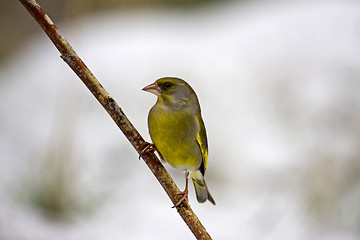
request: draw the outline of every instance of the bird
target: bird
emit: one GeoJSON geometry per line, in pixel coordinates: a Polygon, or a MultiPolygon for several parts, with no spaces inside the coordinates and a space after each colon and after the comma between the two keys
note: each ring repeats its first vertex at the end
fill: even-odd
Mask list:
{"type": "Polygon", "coordinates": [[[208,147],[206,131],[203,119],[202,120],[200,105],[196,93],[186,81],[176,77],[164,77],[158,79],[153,83],[143,88],[142,90],[156,95],[157,99],[156,103],[150,110],[148,116],[148,128],[151,139],[153,143],[144,148],[143,152],[153,151],[157,151],[162,159],[176,169],[185,172],[185,190],[175,194],[182,195],[180,199],[173,207],[178,207],[183,202],[188,203],[188,180],[189,174],[193,183],[196,194],[197,202],[202,203],[208,200],[214,205],[216,204],[207,187],[204,177],[208,162],[208,147]]]}

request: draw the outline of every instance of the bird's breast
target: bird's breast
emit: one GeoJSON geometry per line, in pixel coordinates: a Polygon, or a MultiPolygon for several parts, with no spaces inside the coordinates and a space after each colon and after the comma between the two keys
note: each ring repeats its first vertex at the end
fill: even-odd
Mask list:
{"type": "Polygon", "coordinates": [[[153,142],[167,162],[176,168],[181,170],[198,168],[202,161],[200,148],[196,141],[196,137],[199,130],[198,124],[196,120],[195,114],[190,111],[180,111],[170,112],[155,106],[150,110],[148,121],[150,135],[153,142]]]}

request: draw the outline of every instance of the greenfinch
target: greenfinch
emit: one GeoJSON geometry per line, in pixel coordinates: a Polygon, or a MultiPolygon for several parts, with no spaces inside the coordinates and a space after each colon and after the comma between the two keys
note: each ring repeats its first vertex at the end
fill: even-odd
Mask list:
{"type": "Polygon", "coordinates": [[[148,116],[148,125],[150,136],[155,146],[154,150],[158,151],[161,158],[175,168],[181,171],[185,171],[185,175],[186,183],[184,192],[176,193],[183,195],[179,202],[174,206],[178,206],[183,202],[188,202],[188,178],[189,174],[194,186],[198,203],[202,203],[208,200],[215,205],[215,202],[209,191],[204,179],[205,172],[207,167],[208,149],[207,139],[205,126],[201,115],[201,111],[198,99],[195,92],[188,83],[181,79],[173,77],[164,77],[145,87],[142,90],[155,94],[157,96],[157,100],[155,104],[151,109],[148,116]]]}

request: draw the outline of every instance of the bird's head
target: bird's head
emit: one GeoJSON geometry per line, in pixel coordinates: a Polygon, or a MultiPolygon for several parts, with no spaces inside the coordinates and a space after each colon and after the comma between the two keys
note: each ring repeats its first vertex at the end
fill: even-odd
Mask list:
{"type": "Polygon", "coordinates": [[[187,82],[179,78],[171,77],[165,77],[157,80],[153,83],[143,88],[142,90],[152,93],[158,96],[158,103],[162,103],[166,105],[176,105],[180,107],[189,106],[198,106],[198,100],[196,95],[194,91],[187,82]]]}

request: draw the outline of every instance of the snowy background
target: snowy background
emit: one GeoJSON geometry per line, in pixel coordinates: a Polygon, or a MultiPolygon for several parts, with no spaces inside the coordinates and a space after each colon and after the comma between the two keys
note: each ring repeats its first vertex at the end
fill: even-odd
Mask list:
{"type": "MultiPolygon", "coordinates": [[[[162,76],[176,76],[187,80],[197,93],[200,100],[209,140],[209,163],[206,179],[217,205],[197,203],[192,185],[190,191],[190,204],[210,234],[215,239],[278,239],[282,240],[323,239],[360,239],[360,1],[284,1],[244,3],[238,1],[185,9],[149,8],[140,10],[103,12],[70,22],[61,22],[56,24],[89,68],[118,103],[141,134],[149,140],[146,122],[148,112],[156,97],[140,90],[162,76]]],[[[0,240],[151,239],[193,239],[192,235],[151,173],[104,110],[66,64],[60,59],[59,54],[45,34],[40,32],[0,65],[0,240]]],[[[166,166],[180,188],[184,188],[184,174],[166,166]]]]}

